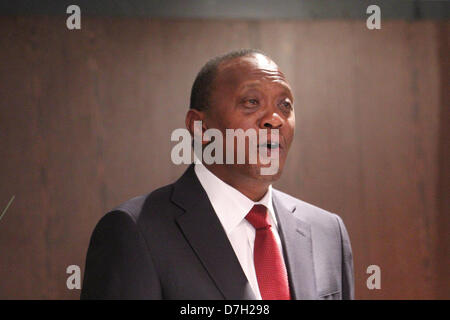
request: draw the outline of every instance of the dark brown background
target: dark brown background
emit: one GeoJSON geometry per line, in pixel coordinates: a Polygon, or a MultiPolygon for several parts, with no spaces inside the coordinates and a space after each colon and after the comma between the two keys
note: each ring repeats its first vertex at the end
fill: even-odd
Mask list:
{"type": "Polygon", "coordinates": [[[449,137],[448,55],[449,23],[432,21],[384,21],[381,30],[368,31],[364,21],[163,20],[142,18],[84,18],[80,31],[68,31],[63,17],[0,17],[0,24],[0,213],[14,194],[15,200],[0,222],[0,299],[77,299],[80,291],[66,289],[66,266],[76,264],[83,268],[88,241],[95,224],[105,212],[127,199],[172,182],[184,171],[185,166],[174,166],[170,159],[172,129],[183,127],[192,82],[199,68],[211,57],[239,47],[257,47],[272,55],[290,79],[296,99],[297,132],[286,170],[277,187],[308,202],[337,213],[344,219],[352,241],[355,267],[356,297],[360,299],[412,299],[449,298],[448,249],[449,237],[449,137]],[[367,290],[365,269],[373,263],[382,267],[381,290],[367,290]]]}

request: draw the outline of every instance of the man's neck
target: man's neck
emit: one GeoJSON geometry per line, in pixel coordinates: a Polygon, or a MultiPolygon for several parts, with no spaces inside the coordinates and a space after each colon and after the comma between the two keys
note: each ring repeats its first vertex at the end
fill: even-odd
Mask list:
{"type": "Polygon", "coordinates": [[[211,165],[203,164],[207,169],[217,177],[240,192],[253,201],[256,202],[262,199],[266,194],[271,183],[266,181],[262,181],[250,178],[237,173],[223,165],[220,166],[216,165],[211,165]]]}

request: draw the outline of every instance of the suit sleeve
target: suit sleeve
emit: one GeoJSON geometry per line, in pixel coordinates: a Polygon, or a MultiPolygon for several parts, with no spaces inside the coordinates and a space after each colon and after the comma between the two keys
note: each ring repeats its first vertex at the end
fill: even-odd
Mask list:
{"type": "Polygon", "coordinates": [[[93,232],[88,249],[82,289],[80,299],[161,299],[162,297],[159,279],[146,244],[135,222],[129,214],[119,211],[107,213],[99,222],[93,232]]]}
{"type": "Polygon", "coordinates": [[[344,224],[341,218],[337,216],[338,221],[340,230],[342,247],[342,300],[354,300],[354,274],[353,259],[352,250],[348,233],[344,224]]]}

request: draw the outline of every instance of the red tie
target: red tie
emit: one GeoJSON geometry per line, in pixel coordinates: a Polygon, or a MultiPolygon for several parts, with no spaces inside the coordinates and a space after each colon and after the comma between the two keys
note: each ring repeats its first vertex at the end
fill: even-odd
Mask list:
{"type": "Polygon", "coordinates": [[[246,217],[256,230],[254,246],[254,263],[259,289],[263,300],[290,300],[290,296],[287,272],[278,246],[275,239],[274,235],[270,229],[271,226],[268,219],[267,208],[263,205],[258,204],[253,207],[246,217]]]}

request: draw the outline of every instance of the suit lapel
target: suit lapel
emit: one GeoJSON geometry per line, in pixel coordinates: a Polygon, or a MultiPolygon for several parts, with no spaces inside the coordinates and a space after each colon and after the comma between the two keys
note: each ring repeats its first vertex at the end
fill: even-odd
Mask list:
{"type": "Polygon", "coordinates": [[[186,211],[181,215],[177,217],[176,221],[190,245],[200,260],[210,276],[225,299],[234,299],[238,300],[249,299],[256,299],[224,230],[208,198],[195,173],[193,164],[191,165],[180,179],[175,183],[172,201],[182,208],[186,211]]]}
{"type": "Polygon", "coordinates": [[[293,298],[298,300],[311,299],[317,299],[313,259],[310,226],[307,222],[301,220],[293,214],[296,209],[295,205],[291,201],[276,190],[273,190],[273,202],[275,211],[279,224],[280,232],[280,236],[283,243],[283,249],[288,271],[290,287],[293,292],[293,298]]]}

